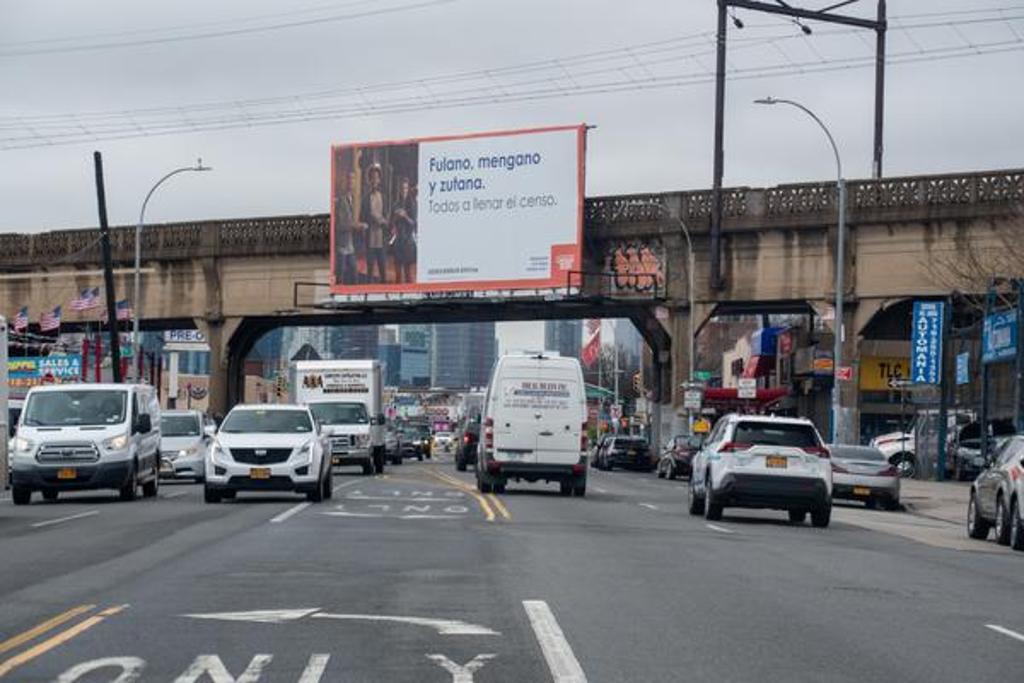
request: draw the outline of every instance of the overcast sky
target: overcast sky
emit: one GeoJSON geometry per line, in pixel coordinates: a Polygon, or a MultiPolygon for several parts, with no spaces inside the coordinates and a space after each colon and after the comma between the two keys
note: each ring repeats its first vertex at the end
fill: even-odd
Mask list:
{"type": "MultiPolygon", "coordinates": [[[[703,188],[710,186],[714,88],[702,79],[713,66],[714,0],[295,0],[288,4],[263,0],[144,2],[124,0],[0,0],[0,233],[94,226],[96,218],[91,152],[104,153],[110,221],[131,224],[150,185],[168,170],[202,158],[215,172],[180,176],[161,189],[147,208],[150,222],[328,211],[329,144],[584,122],[596,125],[588,140],[587,189],[588,195],[703,188]],[[293,114],[325,102],[358,115],[268,126],[238,126],[247,116],[293,114]],[[52,145],[53,135],[94,135],[103,128],[88,113],[130,112],[115,119],[122,135],[130,121],[142,137],[52,145]],[[415,101],[443,103],[452,91],[441,76],[486,72],[491,81],[460,81],[480,96],[471,108],[417,107],[415,101]],[[402,81],[423,83],[401,91],[404,113],[365,115],[378,102],[374,86],[402,81]],[[227,129],[152,135],[158,122],[180,129],[203,119],[206,102],[227,129]],[[485,96],[522,92],[525,99],[495,103],[485,96]],[[314,100],[306,95],[329,90],[343,94],[314,100]],[[576,89],[619,91],[577,95],[576,89]],[[532,62],[533,71],[505,71],[532,62]],[[281,97],[268,107],[252,100],[281,97]],[[66,119],[46,118],[75,114],[83,124],[66,119]]],[[[1012,0],[890,0],[890,54],[895,62],[888,71],[885,173],[897,175],[1023,166],[1024,1],[1012,0]],[[977,56],[949,58],[959,49],[972,47],[977,56]],[[920,16],[968,9],[962,16],[920,16]]],[[[765,94],[797,99],[816,111],[832,127],[850,178],[870,176],[873,90],[871,68],[814,71],[871,55],[874,36],[813,24],[811,37],[779,18],[738,11],[744,30],[730,26],[730,68],[737,70],[727,94],[725,183],[754,186],[830,178],[835,170],[824,137],[793,109],[756,107],[750,101],[765,94]]],[[[536,343],[537,324],[505,328],[508,345],[536,343]]],[[[870,17],[875,2],[862,0],[844,11],[870,17]]],[[[831,3],[805,0],[810,8],[831,3]]]]}

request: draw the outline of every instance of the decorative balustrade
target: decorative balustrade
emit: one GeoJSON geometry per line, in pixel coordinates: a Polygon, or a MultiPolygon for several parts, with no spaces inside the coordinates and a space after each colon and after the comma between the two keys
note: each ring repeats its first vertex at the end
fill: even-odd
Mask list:
{"type": "MultiPolygon", "coordinates": [[[[143,255],[148,260],[186,260],[191,258],[326,253],[329,248],[329,215],[315,214],[151,225],[143,231],[143,255]]],[[[852,222],[888,215],[880,212],[904,212],[907,220],[930,218],[936,208],[978,207],[992,209],[994,213],[1016,210],[1024,203],[1024,169],[975,173],[849,181],[848,186],[848,208],[852,222]]],[[[723,190],[723,216],[732,225],[757,229],[759,224],[776,225],[781,221],[830,223],[835,218],[836,183],[789,184],[765,189],[731,188],[723,190]]],[[[644,225],[664,221],[668,215],[679,215],[699,229],[705,231],[712,204],[710,191],[689,192],[598,197],[586,200],[584,221],[590,230],[612,225],[644,225]]],[[[0,234],[0,269],[15,270],[99,262],[100,254],[98,229],[54,231],[36,234],[0,234]]],[[[134,226],[112,228],[112,248],[115,261],[123,265],[134,259],[134,226]]]]}

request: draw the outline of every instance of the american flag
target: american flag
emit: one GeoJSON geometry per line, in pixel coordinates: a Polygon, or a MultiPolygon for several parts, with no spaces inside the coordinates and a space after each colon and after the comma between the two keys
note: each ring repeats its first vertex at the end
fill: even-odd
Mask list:
{"type": "Polygon", "coordinates": [[[57,330],[60,328],[61,320],[61,306],[56,306],[53,310],[45,312],[41,315],[39,323],[40,331],[44,332],[57,330]]]}
{"type": "Polygon", "coordinates": [[[76,311],[84,311],[96,308],[99,304],[99,287],[81,289],[81,293],[70,302],[70,309],[76,311]]]}
{"type": "Polygon", "coordinates": [[[22,332],[28,329],[29,323],[28,307],[26,306],[21,308],[13,318],[13,330],[17,332],[22,332]]]}
{"type": "MultiPolygon", "coordinates": [[[[132,320],[134,314],[133,309],[129,300],[126,299],[117,301],[115,305],[116,311],[116,319],[120,321],[132,320]]],[[[108,316],[106,310],[104,310],[101,317],[104,322],[108,321],[108,316]]]]}
{"type": "Polygon", "coordinates": [[[601,344],[601,319],[588,319],[586,322],[586,329],[584,345],[581,354],[581,359],[584,365],[589,368],[599,359],[601,344]]]}

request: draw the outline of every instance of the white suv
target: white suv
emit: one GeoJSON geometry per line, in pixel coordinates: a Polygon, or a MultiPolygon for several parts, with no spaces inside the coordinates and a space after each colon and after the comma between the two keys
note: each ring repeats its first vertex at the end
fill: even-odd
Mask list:
{"type": "Polygon", "coordinates": [[[689,489],[689,510],[692,515],[702,514],[709,520],[719,520],[725,507],[784,509],[792,522],[803,523],[809,511],[814,527],[825,527],[829,525],[832,503],[832,474],[828,452],[813,424],[805,419],[744,415],[728,415],[721,418],[694,459],[689,489]]]}

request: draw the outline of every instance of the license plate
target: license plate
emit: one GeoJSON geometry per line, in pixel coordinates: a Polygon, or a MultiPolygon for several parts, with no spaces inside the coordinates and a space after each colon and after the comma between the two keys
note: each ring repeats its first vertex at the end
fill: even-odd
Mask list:
{"type": "Polygon", "coordinates": [[[788,459],[783,456],[766,456],[766,467],[771,468],[787,468],[788,464],[788,459]]]}
{"type": "Polygon", "coordinates": [[[268,468],[252,468],[250,471],[250,477],[253,479],[269,479],[271,476],[271,470],[268,468]]]}
{"type": "Polygon", "coordinates": [[[57,473],[57,479],[62,480],[72,480],[77,478],[77,470],[74,468],[60,468],[57,473]]]}
{"type": "Polygon", "coordinates": [[[853,494],[857,496],[870,496],[871,492],[870,488],[866,487],[853,487],[853,494]]]}

